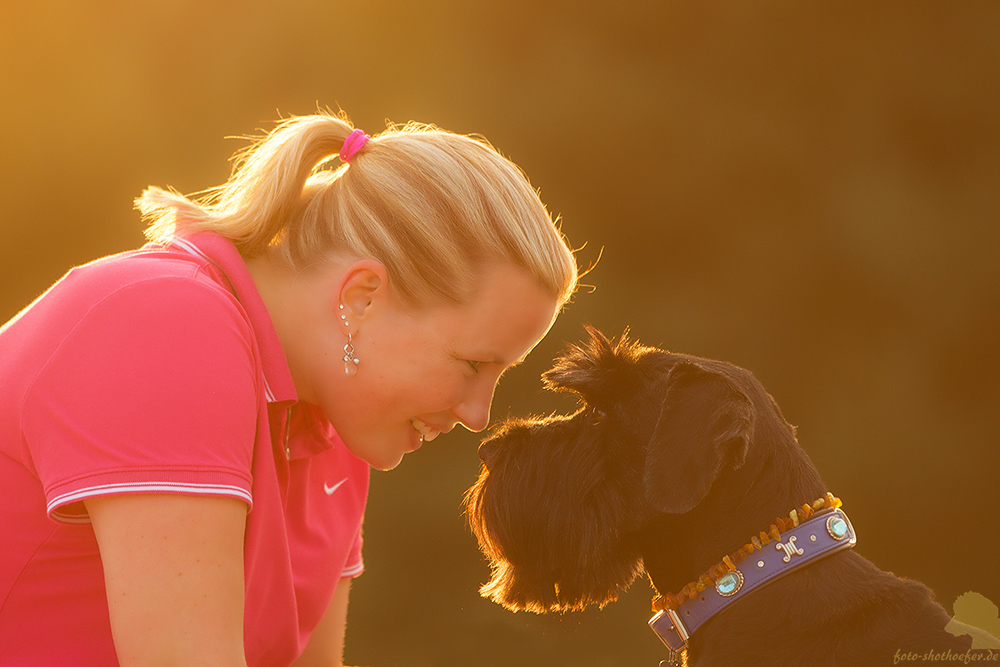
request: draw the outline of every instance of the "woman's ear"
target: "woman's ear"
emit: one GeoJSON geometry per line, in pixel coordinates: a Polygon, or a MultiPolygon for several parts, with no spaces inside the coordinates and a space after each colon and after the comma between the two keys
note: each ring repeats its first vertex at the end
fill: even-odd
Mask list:
{"type": "Polygon", "coordinates": [[[335,308],[343,307],[341,313],[346,316],[346,323],[349,328],[351,322],[359,322],[371,314],[373,308],[378,307],[383,300],[388,297],[388,283],[387,272],[383,264],[374,260],[367,259],[354,262],[343,273],[337,288],[337,301],[334,305],[335,308]]]}

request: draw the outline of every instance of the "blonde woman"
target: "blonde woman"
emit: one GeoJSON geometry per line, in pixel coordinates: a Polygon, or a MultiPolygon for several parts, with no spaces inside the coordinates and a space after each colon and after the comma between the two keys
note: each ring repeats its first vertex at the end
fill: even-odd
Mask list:
{"type": "Polygon", "coordinates": [[[361,531],[370,468],[392,469],[403,456],[459,424],[477,432],[487,426],[494,387],[503,371],[520,361],[541,340],[577,284],[574,256],[521,171],[483,141],[413,124],[370,137],[340,118],[324,113],[285,120],[240,156],[229,181],[196,200],[154,187],[137,201],[150,223],[147,247],[77,267],[0,330],[0,516],[4,516],[0,574],[0,665],[87,665],[340,666],[350,579],[362,572],[361,531]]]}

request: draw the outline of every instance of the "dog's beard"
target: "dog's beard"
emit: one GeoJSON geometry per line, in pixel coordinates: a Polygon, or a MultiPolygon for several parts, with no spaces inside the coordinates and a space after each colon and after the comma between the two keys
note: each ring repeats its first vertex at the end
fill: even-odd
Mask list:
{"type": "MultiPolygon", "coordinates": [[[[468,520],[493,571],[490,580],[480,588],[480,593],[507,608],[539,613],[582,609],[590,605],[602,606],[616,599],[621,590],[628,587],[643,570],[637,547],[629,545],[623,530],[637,520],[637,509],[627,505],[632,495],[607,482],[607,476],[621,473],[607,470],[609,464],[603,448],[562,435],[550,444],[531,441],[531,452],[515,452],[516,456],[508,456],[505,450],[518,444],[507,442],[506,434],[493,444],[499,452],[482,471],[475,485],[466,494],[468,520]]],[[[636,482],[622,479],[622,485],[636,482]]]]}

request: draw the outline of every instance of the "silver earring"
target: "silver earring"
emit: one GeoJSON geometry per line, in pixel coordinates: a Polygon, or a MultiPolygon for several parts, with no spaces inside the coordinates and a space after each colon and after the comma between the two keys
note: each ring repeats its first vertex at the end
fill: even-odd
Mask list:
{"type": "MultiPolygon", "coordinates": [[[[348,321],[347,320],[347,316],[345,312],[341,312],[340,316],[345,326],[350,326],[348,321]]],[[[341,311],[345,311],[345,307],[341,303],[339,307],[341,311]]]]}
{"type": "Polygon", "coordinates": [[[355,355],[355,350],[352,343],[352,337],[349,332],[347,335],[347,341],[344,347],[344,355],[343,359],[345,363],[345,374],[348,376],[353,376],[357,374],[357,371],[360,361],[355,355]]]}

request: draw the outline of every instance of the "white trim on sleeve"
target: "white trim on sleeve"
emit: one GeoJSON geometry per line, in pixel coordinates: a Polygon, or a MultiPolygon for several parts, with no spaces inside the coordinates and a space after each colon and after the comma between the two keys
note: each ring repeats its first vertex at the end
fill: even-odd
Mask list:
{"type": "Polygon", "coordinates": [[[356,576],[360,574],[364,571],[364,566],[363,562],[358,562],[357,564],[349,568],[345,568],[340,577],[352,577],[356,576]]]}
{"type": "Polygon", "coordinates": [[[166,482],[138,482],[99,485],[80,489],[57,496],[47,503],[47,512],[55,516],[54,510],[59,506],[80,501],[87,498],[110,495],[153,493],[173,493],[198,495],[226,496],[243,500],[252,506],[253,501],[251,493],[246,489],[233,485],[166,482]]]}

